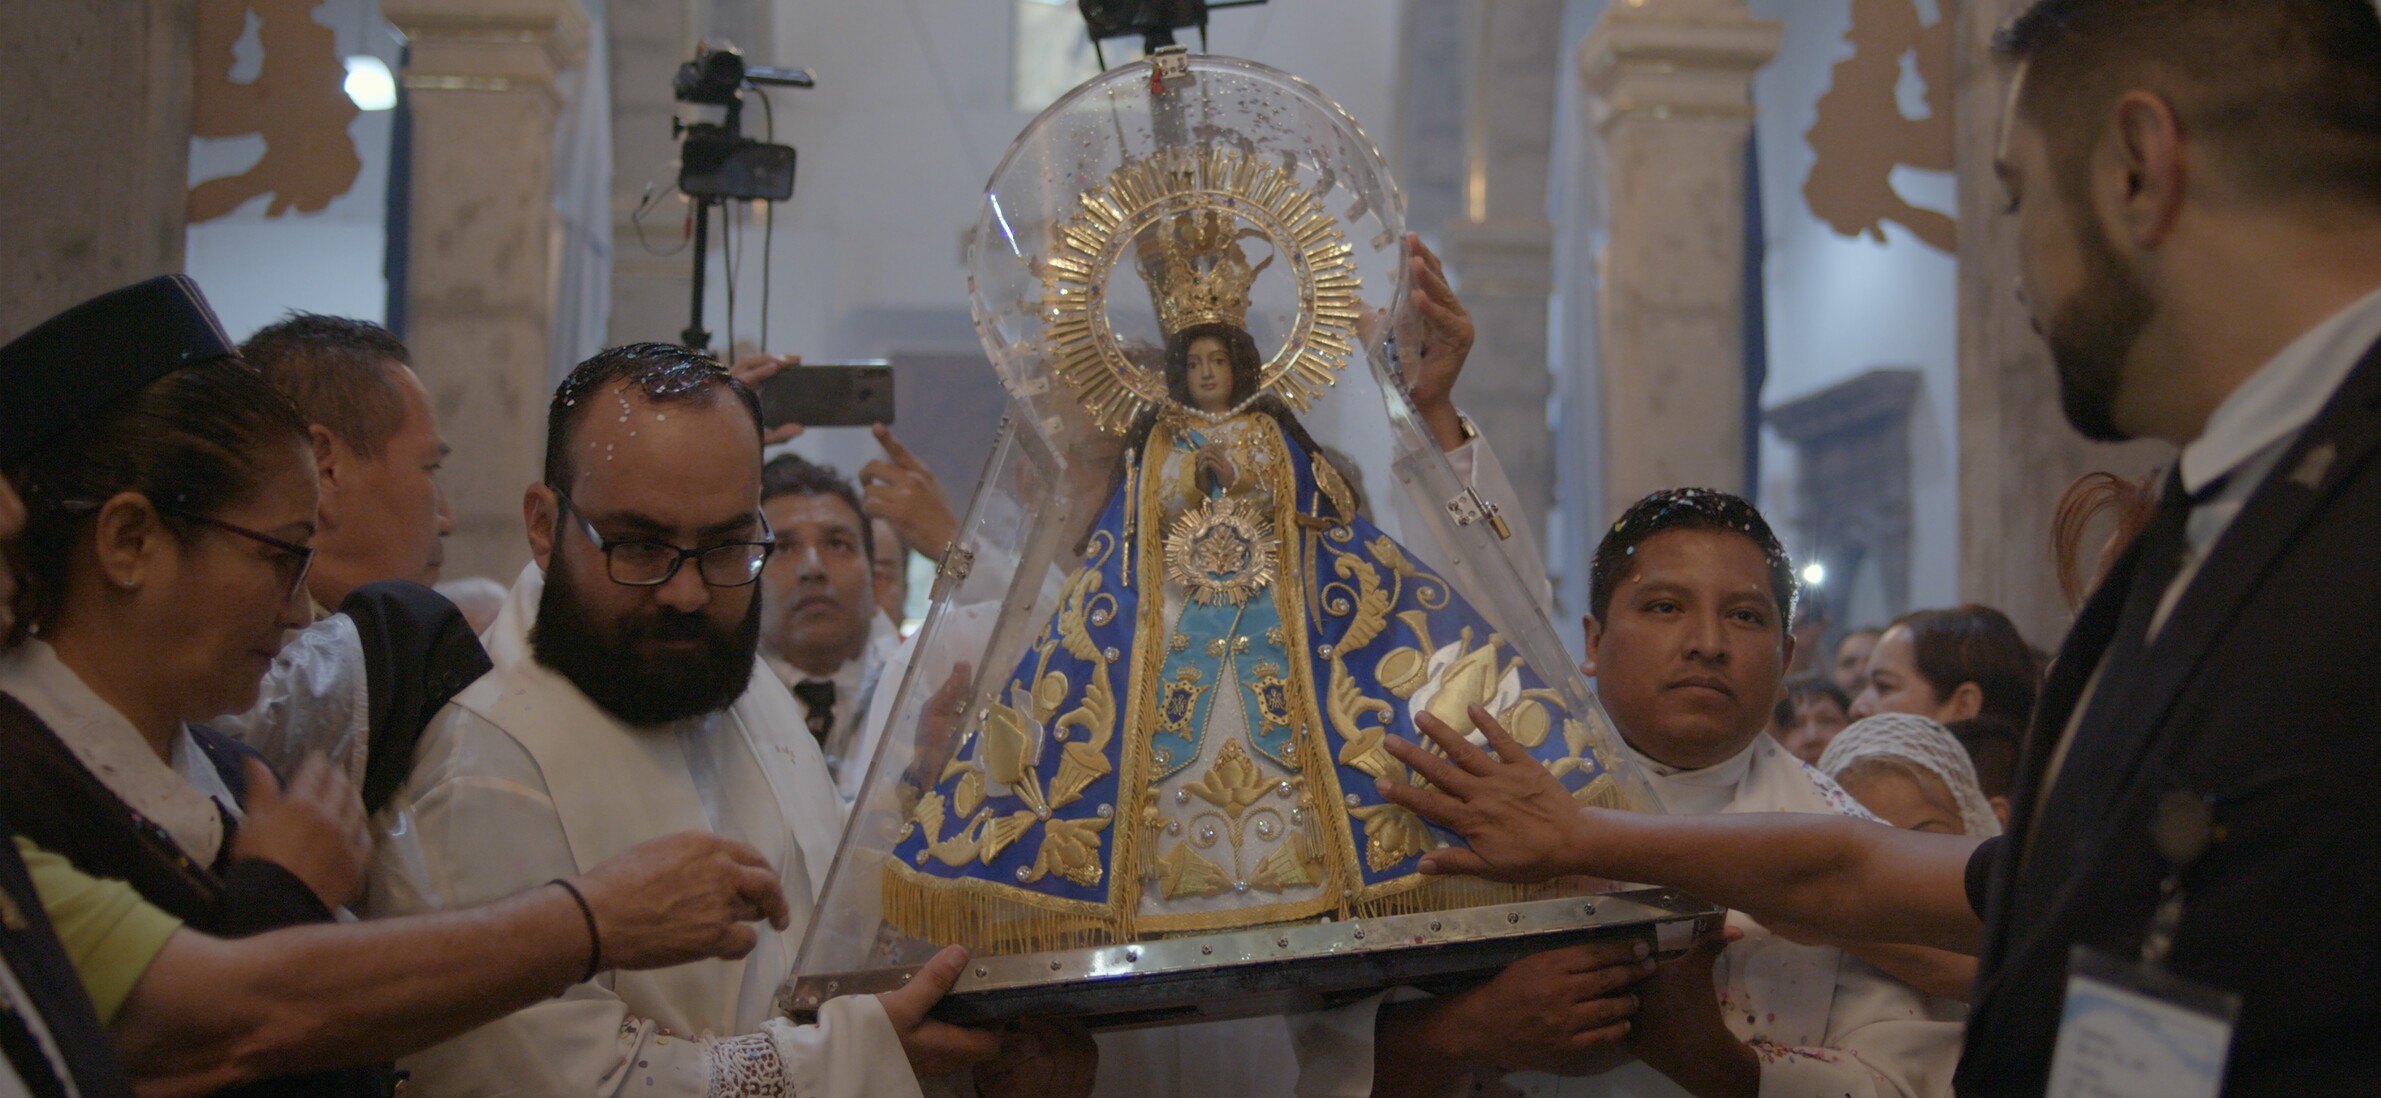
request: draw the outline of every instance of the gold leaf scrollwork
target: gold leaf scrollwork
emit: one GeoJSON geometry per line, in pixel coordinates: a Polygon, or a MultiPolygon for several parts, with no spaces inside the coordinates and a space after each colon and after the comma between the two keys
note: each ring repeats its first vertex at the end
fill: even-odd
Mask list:
{"type": "Polygon", "coordinates": [[[1102,876],[1098,847],[1098,833],[1107,827],[1109,819],[1095,817],[1090,819],[1070,820],[1051,819],[1044,822],[1042,843],[1025,883],[1030,883],[1052,873],[1086,888],[1098,884],[1102,876]]]}
{"type": "Polygon", "coordinates": [[[1368,868],[1375,872],[1383,872],[1428,850],[1429,836],[1422,821],[1404,808],[1390,804],[1352,806],[1349,813],[1364,824],[1366,835],[1366,859],[1368,868]]]}
{"type": "Polygon", "coordinates": [[[1233,883],[1229,874],[1220,865],[1198,853],[1186,841],[1174,845],[1157,861],[1158,879],[1163,898],[1170,900],[1185,897],[1203,897],[1219,894],[1230,889],[1233,883]]]}
{"type": "Polygon", "coordinates": [[[1270,787],[1249,755],[1236,739],[1227,742],[1206,774],[1185,787],[1189,792],[1222,810],[1230,820],[1237,821],[1242,813],[1266,793],[1270,787]]]}
{"type": "Polygon", "coordinates": [[[1392,599],[1381,587],[1377,568],[1350,554],[1339,553],[1334,560],[1334,572],[1343,579],[1353,580],[1358,586],[1350,624],[1334,648],[1334,658],[1363,648],[1379,635],[1385,626],[1392,599]]]}

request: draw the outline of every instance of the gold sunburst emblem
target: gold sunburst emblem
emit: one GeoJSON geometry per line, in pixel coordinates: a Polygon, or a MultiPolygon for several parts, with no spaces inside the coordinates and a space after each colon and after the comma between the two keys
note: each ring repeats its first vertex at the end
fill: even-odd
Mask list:
{"type": "Polygon", "coordinates": [[[1280,167],[1234,147],[1168,148],[1127,162],[1079,196],[1073,213],[1057,225],[1052,250],[1042,265],[1044,336],[1057,375],[1069,385],[1099,428],[1121,435],[1147,409],[1170,400],[1161,371],[1137,365],[1122,351],[1107,315],[1108,276],[1146,228],[1188,214],[1238,225],[1230,237],[1261,236],[1287,261],[1297,290],[1297,310],[1286,338],[1260,371],[1258,393],[1272,393],[1299,412],[1334,382],[1356,347],[1360,281],[1345,231],[1316,194],[1280,167]]]}
{"type": "Polygon", "coordinates": [[[1183,585],[1189,598],[1203,604],[1240,604],[1273,581],[1273,542],[1269,523],[1249,501],[1230,496],[1208,501],[1197,510],[1179,517],[1166,538],[1164,549],[1168,579],[1183,585]]]}

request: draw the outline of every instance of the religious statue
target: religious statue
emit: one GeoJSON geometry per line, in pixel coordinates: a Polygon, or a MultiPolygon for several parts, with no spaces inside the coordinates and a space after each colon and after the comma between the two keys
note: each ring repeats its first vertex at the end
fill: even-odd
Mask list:
{"type": "Polygon", "coordinates": [[[1343,230],[1289,174],[1231,147],[1172,147],[1129,162],[1082,199],[1042,272],[1046,361],[1099,430],[1124,436],[1106,497],[1025,654],[963,714],[953,744],[922,772],[882,871],[882,916],[902,934],[994,955],[1120,943],[1304,920],[1429,911],[1520,898],[1524,889],[1417,873],[1417,857],[1452,838],[1378,796],[1375,780],[1416,780],[1381,746],[1390,735],[1416,739],[1413,717],[1426,712],[1467,731],[1469,705],[1484,705],[1586,804],[1626,800],[1598,751],[1606,735],[1440,575],[1379,528],[1295,412],[1330,382],[1358,341],[1357,278],[1343,230]],[[1124,346],[1106,328],[1105,274],[1129,253],[1163,334],[1162,361],[1124,346]],[[1249,328],[1250,293],[1261,272],[1286,255],[1300,301],[1270,359],[1249,328]],[[1245,246],[1254,240],[1274,252],[1252,265],[1245,246]]]}

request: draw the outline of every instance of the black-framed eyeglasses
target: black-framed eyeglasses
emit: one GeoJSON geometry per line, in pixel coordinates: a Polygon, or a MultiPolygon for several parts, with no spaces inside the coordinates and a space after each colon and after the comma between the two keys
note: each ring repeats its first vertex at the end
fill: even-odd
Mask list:
{"type": "MultiPolygon", "coordinates": [[[[285,600],[292,598],[302,589],[309,574],[314,552],[310,546],[296,543],[243,526],[207,516],[182,508],[156,503],[153,499],[150,505],[163,514],[209,527],[263,544],[277,551],[272,564],[277,577],[284,585],[282,595],[285,600]]],[[[101,504],[85,501],[70,501],[60,506],[69,513],[86,514],[96,512],[101,504]]]]}
{"type": "Polygon", "coordinates": [[[688,559],[696,561],[698,577],[708,586],[726,588],[745,586],[756,581],[777,543],[764,515],[756,514],[762,532],[759,540],[725,542],[691,549],[654,539],[606,539],[560,487],[553,489],[564,510],[573,517],[596,549],[605,555],[608,577],[617,584],[639,587],[653,587],[668,583],[688,559]]]}

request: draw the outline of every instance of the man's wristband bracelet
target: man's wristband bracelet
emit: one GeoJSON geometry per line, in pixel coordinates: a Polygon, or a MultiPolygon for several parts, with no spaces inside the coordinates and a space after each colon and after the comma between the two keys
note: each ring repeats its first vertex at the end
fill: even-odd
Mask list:
{"type": "Polygon", "coordinates": [[[578,888],[566,879],[557,878],[548,883],[562,887],[578,906],[584,918],[590,941],[590,951],[586,970],[580,982],[592,981],[600,971],[601,948],[596,919],[588,902],[578,888]]]}

